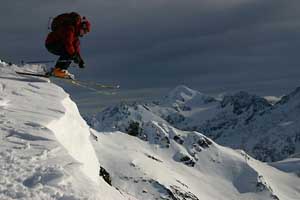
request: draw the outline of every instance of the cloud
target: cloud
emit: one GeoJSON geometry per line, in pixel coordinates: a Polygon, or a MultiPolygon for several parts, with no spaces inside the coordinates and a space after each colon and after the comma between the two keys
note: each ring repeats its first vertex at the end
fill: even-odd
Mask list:
{"type": "Polygon", "coordinates": [[[2,35],[1,40],[0,54],[12,61],[56,58],[45,50],[43,43],[47,33],[47,24],[49,17],[68,11],[77,11],[88,17],[92,23],[92,31],[87,37],[82,39],[82,53],[88,66],[86,70],[73,70],[78,74],[89,79],[100,79],[104,81],[119,81],[128,87],[170,87],[184,82],[197,85],[207,77],[223,77],[227,80],[226,76],[238,80],[243,76],[248,79],[254,79],[270,77],[268,73],[272,72],[272,76],[277,77],[288,71],[292,71],[296,74],[300,74],[298,55],[300,44],[298,40],[300,29],[300,14],[298,10],[300,2],[295,0],[286,1],[278,0],[201,0],[156,0],[148,1],[126,0],[117,0],[105,1],[101,0],[45,1],[29,0],[25,2],[11,1],[2,5],[1,31],[2,35]]]}

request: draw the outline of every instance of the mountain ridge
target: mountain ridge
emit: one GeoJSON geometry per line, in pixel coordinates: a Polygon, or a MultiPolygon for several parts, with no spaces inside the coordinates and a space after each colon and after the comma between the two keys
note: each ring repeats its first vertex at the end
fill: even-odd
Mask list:
{"type": "Polygon", "coordinates": [[[298,110],[297,95],[300,89],[299,88],[285,96],[275,104],[268,102],[265,98],[242,91],[237,93],[224,96],[222,100],[218,100],[181,85],[177,87],[160,100],[150,103],[135,103],[129,104],[123,103],[120,105],[113,106],[91,117],[87,117],[87,121],[90,122],[92,127],[99,128],[95,124],[98,119],[98,124],[107,123],[108,126],[101,126],[105,130],[118,130],[125,131],[131,122],[137,122],[142,124],[152,118],[156,121],[165,121],[169,124],[181,130],[196,131],[201,132],[219,143],[229,147],[243,149],[256,158],[263,161],[278,161],[300,151],[299,137],[300,127],[296,126],[297,118],[300,114],[298,110]],[[126,107],[127,113],[123,115],[119,113],[118,117],[113,119],[114,129],[109,129],[110,117],[114,115],[113,109],[115,111],[122,107],[126,107]],[[271,143],[277,144],[281,137],[285,137],[284,142],[275,147],[271,143]],[[194,98],[198,100],[197,95],[200,95],[200,101],[194,101],[194,98]],[[285,133],[283,127],[290,129],[285,133]],[[269,144],[263,145],[267,140],[269,144]],[[205,101],[201,101],[204,97],[205,101]]]}

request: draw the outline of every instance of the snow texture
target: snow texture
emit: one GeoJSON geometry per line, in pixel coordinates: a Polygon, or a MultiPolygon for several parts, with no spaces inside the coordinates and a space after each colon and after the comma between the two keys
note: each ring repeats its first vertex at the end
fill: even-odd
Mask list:
{"type": "Polygon", "coordinates": [[[42,199],[76,200],[79,199],[134,199],[125,195],[121,195],[119,191],[107,184],[99,175],[100,165],[90,140],[90,132],[89,127],[81,117],[75,104],[63,90],[63,89],[51,83],[48,79],[17,75],[13,70],[33,70],[37,71],[37,66],[25,66],[21,68],[14,65],[10,66],[4,62],[0,62],[0,127],[1,131],[0,160],[0,199],[8,200],[13,199],[35,200],[42,199]]]}

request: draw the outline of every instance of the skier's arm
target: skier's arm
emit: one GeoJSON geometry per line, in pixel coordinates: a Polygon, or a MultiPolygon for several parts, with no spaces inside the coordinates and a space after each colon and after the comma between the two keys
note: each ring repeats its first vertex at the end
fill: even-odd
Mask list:
{"type": "Polygon", "coordinates": [[[84,68],[85,66],[85,64],[80,54],[80,42],[78,38],[76,37],[75,33],[75,29],[72,27],[68,27],[66,32],[66,36],[65,45],[67,51],[71,58],[72,57],[74,61],[74,62],[78,64],[80,68],[84,68]]]}
{"type": "Polygon", "coordinates": [[[76,53],[73,59],[74,59],[74,62],[78,64],[80,68],[84,68],[85,66],[85,64],[80,54],[81,53],[76,53]]]}

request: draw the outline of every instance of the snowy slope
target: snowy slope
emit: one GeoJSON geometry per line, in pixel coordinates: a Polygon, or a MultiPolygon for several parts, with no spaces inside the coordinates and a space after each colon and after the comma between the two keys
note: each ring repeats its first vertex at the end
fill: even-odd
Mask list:
{"type": "Polygon", "coordinates": [[[22,76],[15,74],[13,70],[31,70],[36,71],[40,66],[25,66],[22,69],[14,65],[9,67],[6,63],[0,62],[0,127],[1,131],[0,152],[0,199],[62,199],[74,200],[79,199],[135,199],[130,198],[126,195],[122,195],[114,188],[109,186],[103,179],[99,177],[99,162],[90,141],[90,136],[89,127],[81,117],[75,104],[61,88],[53,84],[46,79],[22,76]]]}
{"type": "Polygon", "coordinates": [[[218,145],[201,134],[196,132],[184,132],[162,123],[153,122],[148,124],[145,133],[148,137],[147,141],[141,139],[137,137],[133,137],[121,132],[93,132],[99,136],[98,141],[94,141],[94,145],[100,161],[110,174],[112,178],[112,184],[117,187],[127,192],[138,199],[148,200],[155,199],[196,200],[200,199],[211,200],[219,199],[226,200],[238,199],[241,200],[266,200],[270,199],[291,200],[295,200],[299,199],[300,193],[300,179],[295,173],[285,173],[252,158],[242,151],[236,151],[218,145]],[[168,138],[169,142],[158,139],[155,137],[168,138]]]}
{"type": "Polygon", "coordinates": [[[282,171],[288,172],[289,173],[293,173],[299,176],[300,178],[300,158],[293,158],[293,157],[284,160],[272,163],[270,163],[270,165],[282,171]]]}
{"type": "Polygon", "coordinates": [[[267,99],[243,91],[233,94],[229,94],[218,100],[184,86],[178,86],[165,97],[158,101],[151,103],[141,103],[123,104],[110,107],[92,117],[87,117],[87,119],[92,126],[99,130],[116,130],[125,131],[133,121],[143,124],[150,120],[168,123],[181,130],[199,131],[208,136],[218,143],[232,148],[243,149],[252,156],[262,161],[276,161],[284,159],[293,154],[300,152],[300,128],[299,124],[300,114],[299,108],[300,94],[300,89],[297,89],[276,102],[272,101],[271,104],[267,99]]]}

